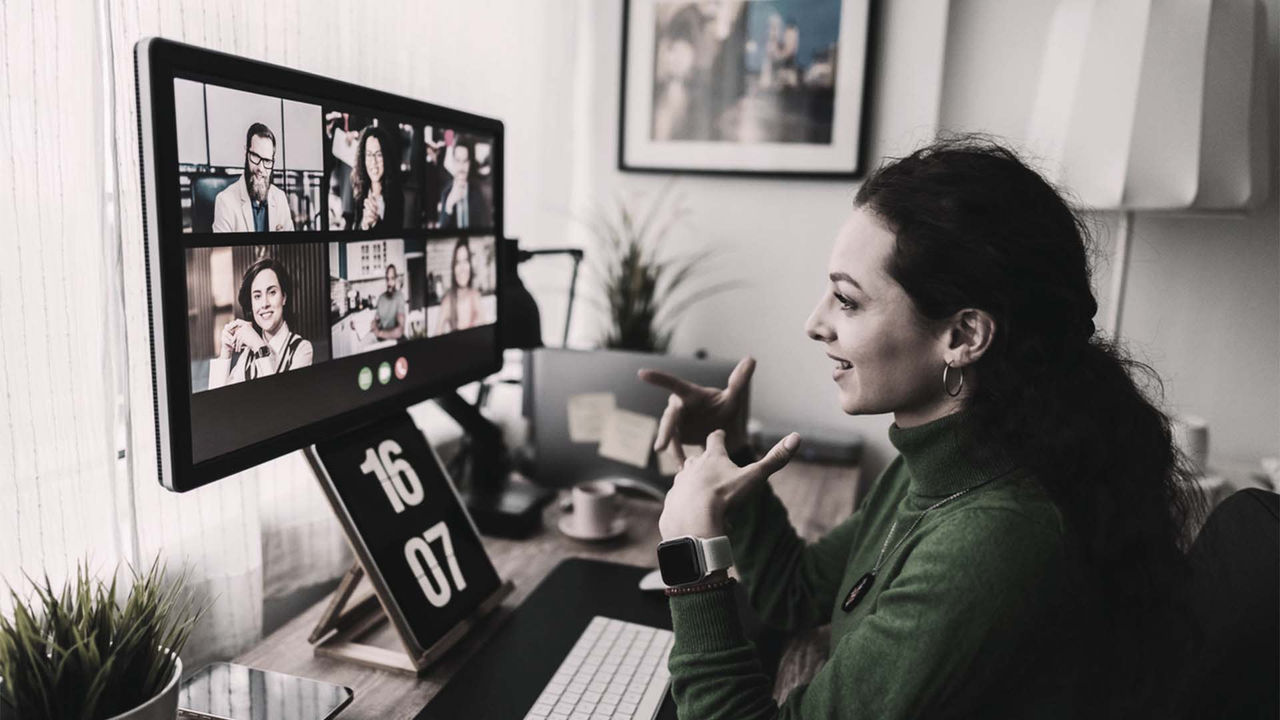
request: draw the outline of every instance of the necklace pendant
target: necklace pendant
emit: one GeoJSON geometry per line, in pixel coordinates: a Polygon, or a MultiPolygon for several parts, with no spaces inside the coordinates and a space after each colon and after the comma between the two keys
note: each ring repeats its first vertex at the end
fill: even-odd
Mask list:
{"type": "Polygon", "coordinates": [[[875,577],[874,572],[867,572],[857,580],[851,588],[842,605],[842,609],[846,612],[851,612],[866,594],[874,583],[875,577]]]}

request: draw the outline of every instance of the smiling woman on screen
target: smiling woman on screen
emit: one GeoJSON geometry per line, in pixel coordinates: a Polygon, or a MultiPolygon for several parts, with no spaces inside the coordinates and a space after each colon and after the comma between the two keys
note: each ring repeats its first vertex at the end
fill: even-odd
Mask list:
{"type": "Polygon", "coordinates": [[[238,298],[241,316],[248,319],[234,318],[224,326],[220,335],[220,355],[210,362],[209,389],[310,366],[314,356],[311,343],[290,330],[288,320],[294,313],[289,303],[292,286],[289,273],[278,260],[263,257],[246,270],[239,289],[238,298]]]}
{"type": "Polygon", "coordinates": [[[819,301],[804,329],[833,362],[833,394],[847,415],[892,413],[889,440],[898,452],[851,516],[814,544],[801,541],[766,479],[793,457],[800,438],[792,433],[758,460],[747,450],[743,399],[755,362],[741,361],[724,389],[698,386],[652,370],[640,377],[672,392],[655,445],[672,447],[682,465],[659,520],[664,549],[698,546],[686,539],[726,536],[748,599],[767,624],[795,632],[831,623],[830,658],[813,679],[777,704],[754,648],[742,633],[732,580],[722,568],[668,589],[675,639],[669,661],[673,694],[682,718],[729,718],[1164,717],[1188,642],[1183,593],[1187,519],[1200,509],[1181,456],[1172,445],[1168,419],[1142,389],[1154,373],[1096,334],[1085,226],[1054,188],[1005,148],[983,139],[941,141],[883,166],[864,182],[832,248],[819,301]],[[680,443],[705,441],[706,452],[685,462],[680,443]]]}

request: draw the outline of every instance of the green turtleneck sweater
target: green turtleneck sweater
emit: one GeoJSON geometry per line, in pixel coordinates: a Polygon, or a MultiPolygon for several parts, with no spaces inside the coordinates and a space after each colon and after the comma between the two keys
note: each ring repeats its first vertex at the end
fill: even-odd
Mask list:
{"type": "Polygon", "coordinates": [[[761,483],[726,515],[736,565],[753,607],[768,624],[794,631],[831,623],[830,658],[810,684],[797,688],[778,706],[752,646],[744,636],[730,587],[669,598],[676,640],[669,660],[673,693],[681,718],[690,720],[792,718],[1074,717],[1073,703],[1089,643],[1106,640],[1089,636],[1089,593],[1069,579],[1079,570],[1065,540],[1061,515],[1037,480],[995,451],[976,461],[961,450],[956,434],[963,415],[953,415],[913,428],[890,427],[889,438],[900,453],[879,477],[857,511],[815,544],[800,540],[768,483],[761,483]],[[859,603],[847,612],[841,607],[853,584],[873,567],[895,520],[897,524],[877,578],[859,603]],[[894,547],[925,509],[958,491],[979,487],[928,512],[894,552],[894,547]]]}

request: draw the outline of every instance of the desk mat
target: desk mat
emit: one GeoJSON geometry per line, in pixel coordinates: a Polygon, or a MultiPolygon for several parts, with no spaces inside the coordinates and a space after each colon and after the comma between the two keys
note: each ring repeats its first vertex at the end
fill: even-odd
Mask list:
{"type": "MultiPolygon", "coordinates": [[[[649,569],[583,558],[568,558],[557,565],[487,643],[455,673],[453,677],[417,716],[414,720],[517,720],[522,719],[595,614],[671,630],[672,626],[667,599],[662,593],[640,591],[637,584],[649,569]]],[[[662,720],[673,720],[677,717],[673,700],[669,692],[657,717],[662,720]]]]}

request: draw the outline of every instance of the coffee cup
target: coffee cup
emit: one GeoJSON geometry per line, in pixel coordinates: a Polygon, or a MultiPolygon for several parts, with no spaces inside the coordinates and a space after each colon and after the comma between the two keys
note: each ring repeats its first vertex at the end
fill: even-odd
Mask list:
{"type": "Polygon", "coordinates": [[[576,484],[572,490],[572,516],[570,525],[575,534],[585,537],[603,537],[611,534],[619,509],[617,487],[609,480],[593,480],[576,484]]]}

